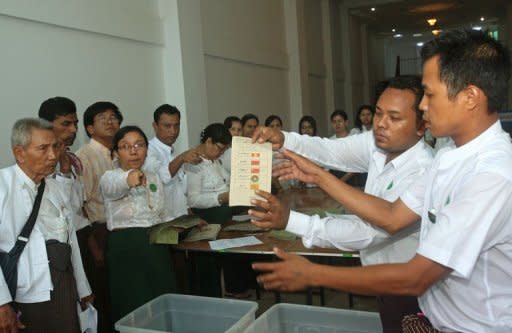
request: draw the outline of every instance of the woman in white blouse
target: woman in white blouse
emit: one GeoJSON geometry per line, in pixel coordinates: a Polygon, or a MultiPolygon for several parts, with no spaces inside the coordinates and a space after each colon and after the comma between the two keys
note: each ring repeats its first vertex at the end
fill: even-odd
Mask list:
{"type": "Polygon", "coordinates": [[[150,244],[147,229],[152,226],[163,222],[160,216],[163,214],[164,198],[163,186],[157,174],[140,171],[146,158],[148,141],[146,136],[141,129],[135,126],[127,126],[120,129],[113,138],[112,152],[113,156],[118,158],[119,168],[108,171],[101,177],[100,184],[102,194],[104,198],[105,210],[107,221],[107,228],[111,231],[108,236],[106,256],[109,278],[111,311],[113,323],[125,315],[159,295],[175,291],[175,277],[172,270],[168,246],[150,244]]]}
{"type": "Polygon", "coordinates": [[[374,113],[374,108],[370,105],[361,105],[358,110],[355,120],[355,127],[350,131],[350,135],[357,134],[372,130],[373,117],[374,113]]]}
{"type": "MultiPolygon", "coordinates": [[[[222,123],[215,123],[208,126],[201,132],[200,143],[195,149],[201,154],[203,161],[196,165],[187,164],[185,168],[188,184],[188,203],[194,213],[209,223],[222,224],[232,220],[232,209],[228,206],[229,196],[229,185],[230,175],[220,162],[219,158],[230,145],[232,137],[228,129],[222,123]]],[[[248,273],[250,269],[249,260],[246,256],[222,256],[220,264],[224,272],[226,295],[230,297],[243,298],[248,297],[248,273]]],[[[196,291],[199,295],[221,297],[219,261],[212,261],[210,257],[196,260],[199,279],[199,289],[196,291]]]]}

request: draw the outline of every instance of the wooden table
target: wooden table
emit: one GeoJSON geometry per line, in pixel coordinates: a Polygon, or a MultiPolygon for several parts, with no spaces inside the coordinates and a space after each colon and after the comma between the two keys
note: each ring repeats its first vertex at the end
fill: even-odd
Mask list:
{"type": "MultiPolygon", "coordinates": [[[[234,248],[218,251],[211,250],[208,241],[186,242],[181,242],[177,245],[173,246],[174,249],[188,251],[193,251],[229,253],[263,254],[272,255],[274,246],[289,252],[310,257],[338,257],[355,258],[359,257],[358,252],[343,251],[338,249],[314,248],[309,249],[304,247],[300,239],[292,240],[285,240],[273,238],[268,232],[250,232],[226,231],[222,230],[216,239],[227,239],[248,236],[254,236],[264,243],[263,244],[234,248]]],[[[310,188],[306,189],[291,189],[281,192],[278,196],[282,201],[286,203],[293,209],[299,211],[307,211],[313,209],[333,209],[341,207],[340,204],[326,194],[325,192],[318,188],[310,188]]],[[[235,221],[230,223],[226,223],[223,227],[237,223],[235,221]]]]}

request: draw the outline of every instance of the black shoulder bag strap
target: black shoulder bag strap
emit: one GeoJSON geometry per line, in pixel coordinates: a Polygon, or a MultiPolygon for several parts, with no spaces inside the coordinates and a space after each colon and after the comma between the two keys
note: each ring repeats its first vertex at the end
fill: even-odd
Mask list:
{"type": "Polygon", "coordinates": [[[43,177],[39,186],[33,207],[28,219],[18,237],[14,246],[7,255],[2,258],[1,262],[1,267],[11,295],[14,301],[17,285],[17,265],[20,257],[28,241],[36,221],[41,203],[45,187],[45,181],[43,177]]]}

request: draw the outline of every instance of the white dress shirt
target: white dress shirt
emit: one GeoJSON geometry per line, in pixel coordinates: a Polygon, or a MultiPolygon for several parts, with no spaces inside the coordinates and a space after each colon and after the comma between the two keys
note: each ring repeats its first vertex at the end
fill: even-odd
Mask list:
{"type": "MultiPolygon", "coordinates": [[[[16,295],[16,301],[22,303],[31,303],[42,302],[50,300],[50,293],[53,289],[47,255],[45,241],[50,239],[54,239],[71,244],[71,259],[79,296],[82,298],[91,294],[91,290],[84,272],[72,219],[72,209],[67,198],[69,192],[63,192],[60,184],[53,179],[46,179],[46,185],[37,220],[18,263],[18,283],[16,295]]],[[[37,186],[18,166],[14,165],[0,170],[0,250],[6,252],[10,251],[29,216],[37,193],[37,186]]],[[[2,272],[0,271],[0,306],[12,300],[2,272]]]]}
{"type": "Polygon", "coordinates": [[[174,176],[171,176],[169,169],[169,163],[175,159],[176,155],[172,147],[165,144],[155,137],[149,141],[148,153],[143,169],[158,174],[160,179],[163,184],[165,196],[165,203],[163,219],[167,221],[188,213],[187,194],[187,187],[186,176],[183,167],[178,170],[174,176]]]}
{"type": "Polygon", "coordinates": [[[185,171],[187,175],[188,187],[188,202],[190,207],[195,208],[209,208],[219,206],[218,197],[219,194],[230,191],[229,190],[230,173],[222,166],[218,160],[210,161],[212,160],[203,159],[203,161],[196,165],[186,164],[185,167],[185,171]]]}
{"type": "Polygon", "coordinates": [[[76,231],[90,225],[90,221],[84,216],[83,211],[83,207],[85,200],[85,191],[83,183],[82,176],[72,167],[73,172],[70,173],[69,177],[60,173],[60,165],[57,165],[57,170],[53,176],[58,182],[62,184],[64,189],[66,189],[65,193],[69,193],[68,199],[73,210],[73,222],[76,231]]]}
{"type": "Polygon", "coordinates": [[[444,332],[512,332],[512,147],[508,134],[503,131],[498,121],[475,139],[456,149],[446,147],[437,154],[432,167],[421,180],[401,196],[401,200],[411,209],[422,217],[419,254],[453,270],[452,272],[437,282],[419,298],[420,306],[436,328],[444,332]]]}
{"type": "Polygon", "coordinates": [[[110,231],[122,228],[145,227],[149,227],[163,222],[162,217],[164,213],[164,192],[162,184],[157,174],[145,170],[146,186],[139,186],[130,188],[127,182],[128,173],[133,170],[124,171],[120,168],[108,171],[101,177],[100,184],[101,192],[104,198],[105,206],[105,213],[107,220],[107,227],[110,231]]]}
{"type": "MultiPolygon", "coordinates": [[[[292,150],[331,169],[337,169],[348,172],[368,172],[368,177],[365,188],[365,192],[393,202],[429,168],[432,161],[432,150],[422,139],[416,144],[386,164],[387,154],[376,147],[372,130],[359,135],[351,136],[334,140],[324,138],[301,136],[295,133],[285,133],[285,148],[292,150]]],[[[335,247],[346,250],[360,250],[361,260],[364,265],[386,263],[407,262],[415,255],[418,243],[419,223],[411,226],[392,236],[383,230],[368,223],[354,215],[344,215],[320,219],[317,215],[310,216],[296,212],[291,212],[286,230],[290,231],[301,236],[305,246],[335,247]]]]}

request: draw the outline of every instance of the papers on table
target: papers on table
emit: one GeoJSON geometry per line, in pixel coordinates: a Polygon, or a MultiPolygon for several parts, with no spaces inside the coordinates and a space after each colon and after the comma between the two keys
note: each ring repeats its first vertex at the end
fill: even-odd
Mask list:
{"type": "Polygon", "coordinates": [[[270,193],[271,187],[272,159],[272,148],[270,143],[258,144],[251,144],[251,138],[235,136],[232,140],[231,171],[230,183],[229,202],[229,206],[251,206],[250,200],[255,198],[262,199],[253,192],[256,190],[263,190],[270,193]]]}
{"type": "Polygon", "coordinates": [[[213,241],[210,241],[209,244],[212,250],[221,250],[231,248],[247,246],[254,245],[263,244],[260,240],[253,236],[246,236],[248,237],[244,237],[229,239],[225,239],[213,241]]]}
{"type": "Polygon", "coordinates": [[[263,232],[267,230],[259,227],[255,225],[250,222],[240,222],[233,225],[228,226],[223,229],[225,231],[231,231],[250,232],[263,232]]]}
{"type": "Polygon", "coordinates": [[[218,237],[217,236],[221,229],[221,225],[219,224],[208,224],[208,225],[201,227],[203,228],[195,227],[190,230],[189,234],[187,236],[184,240],[186,242],[190,242],[204,240],[214,240],[218,237]]]}
{"type": "Polygon", "coordinates": [[[172,226],[187,229],[196,226],[200,224],[201,220],[198,216],[190,215],[183,215],[181,216],[176,218],[168,222],[166,222],[166,224],[172,226]]]}

